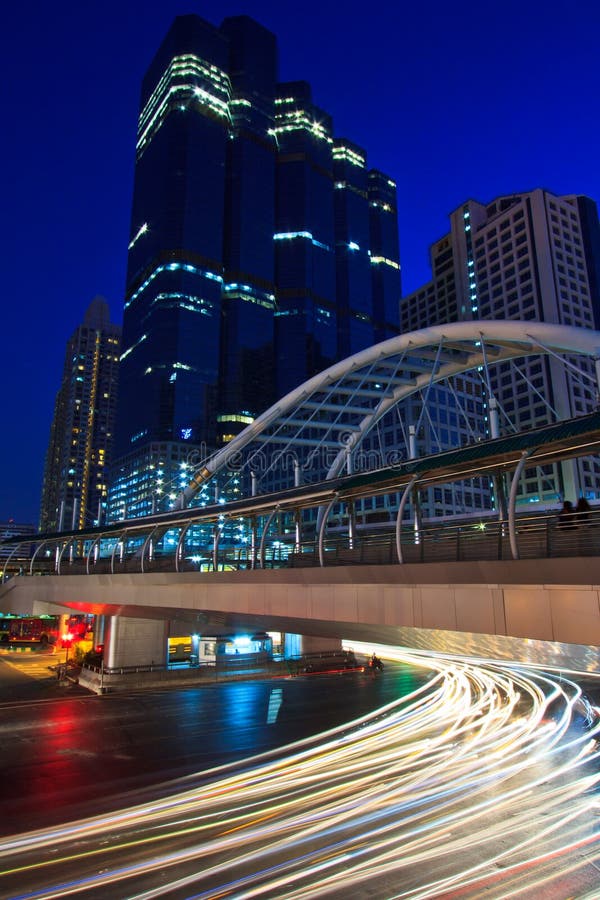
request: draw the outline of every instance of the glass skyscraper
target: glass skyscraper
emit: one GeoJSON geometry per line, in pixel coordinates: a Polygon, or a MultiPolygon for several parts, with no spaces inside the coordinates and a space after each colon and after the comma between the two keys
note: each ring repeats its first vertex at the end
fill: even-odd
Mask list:
{"type": "Polygon", "coordinates": [[[96,297],[88,307],[83,322],[75,331],[67,343],[61,385],[57,394],[45,464],[41,503],[40,531],[79,529],[99,524],[104,516],[108,491],[108,476],[113,446],[121,330],[119,326],[111,322],[108,304],[102,297],[96,297]]]}
{"type": "Polygon", "coordinates": [[[400,283],[395,186],[384,174],[367,171],[365,152],[348,141],[334,139],[331,117],[314,106],[308,83],[277,83],[277,41],[272,33],[248,17],[228,18],[218,28],[191,14],[176,18],[149,68],[142,86],[123,327],[116,453],[110,501],[112,520],[137,516],[168,507],[202,457],[229,440],[283,394],[339,358],[397,332],[400,283]]]}

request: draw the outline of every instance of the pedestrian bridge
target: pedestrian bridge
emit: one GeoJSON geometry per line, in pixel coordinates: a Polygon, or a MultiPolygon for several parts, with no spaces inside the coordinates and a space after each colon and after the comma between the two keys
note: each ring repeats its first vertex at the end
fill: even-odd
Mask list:
{"type": "Polygon", "coordinates": [[[164,641],[164,623],[171,618],[186,622],[192,632],[220,634],[273,630],[330,639],[354,639],[465,653],[542,661],[540,642],[552,642],[550,657],[558,666],[575,657],[595,671],[600,660],[600,624],[600,556],[567,556],[513,560],[490,559],[462,561],[368,565],[362,564],[209,572],[160,572],[28,577],[13,577],[1,587],[0,603],[16,612],[54,612],[77,611],[118,617],[119,627],[108,665],[147,663],[148,648],[156,645],[156,630],[164,641]]]}
{"type": "Polygon", "coordinates": [[[66,531],[4,541],[5,575],[15,574],[0,587],[0,606],[23,612],[71,609],[119,617],[122,636],[131,622],[130,636],[109,649],[113,663],[126,643],[129,654],[151,643],[141,624],[176,618],[195,624],[199,630],[226,633],[239,629],[278,630],[325,638],[389,639],[416,647],[441,635],[459,651],[476,635],[496,640],[495,655],[516,655],[511,641],[521,641],[519,656],[527,653],[528,642],[553,642],[551,647],[571,646],[600,647],[600,523],[592,516],[563,528],[555,515],[519,515],[516,501],[520,478],[526,467],[549,467],[567,460],[597,455],[600,445],[600,411],[525,432],[500,436],[488,365],[532,353],[547,354],[555,362],[560,354],[582,354],[599,376],[600,333],[535,323],[489,322],[445,326],[394,339],[340,363],[282,399],[197,471],[180,498],[179,509],[82,531],[66,531]],[[492,439],[418,458],[413,454],[368,472],[351,472],[350,459],[369,430],[402,399],[424,392],[447,376],[484,369],[492,439]],[[186,509],[196,491],[231,461],[233,452],[259,438],[308,449],[337,449],[326,479],[259,495],[253,477],[251,497],[186,509]],[[475,477],[494,481],[500,508],[476,520],[424,523],[418,515],[418,491],[475,477]],[[355,507],[367,497],[394,496],[395,522],[358,523],[355,507]],[[243,546],[222,540],[226,523],[248,522],[249,541],[243,546]]]}

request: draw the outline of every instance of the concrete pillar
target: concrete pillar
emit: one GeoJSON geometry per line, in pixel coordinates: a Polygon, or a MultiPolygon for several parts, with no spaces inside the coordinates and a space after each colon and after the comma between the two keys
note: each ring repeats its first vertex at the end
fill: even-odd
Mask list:
{"type": "Polygon", "coordinates": [[[125,616],[110,616],[105,625],[104,662],[105,668],[117,668],[121,666],[152,665],[163,665],[167,663],[168,620],[134,618],[125,616]]]}
{"type": "Polygon", "coordinates": [[[94,648],[105,643],[105,639],[106,617],[103,615],[96,615],[95,618],[94,623],[93,642],[94,648]]]}

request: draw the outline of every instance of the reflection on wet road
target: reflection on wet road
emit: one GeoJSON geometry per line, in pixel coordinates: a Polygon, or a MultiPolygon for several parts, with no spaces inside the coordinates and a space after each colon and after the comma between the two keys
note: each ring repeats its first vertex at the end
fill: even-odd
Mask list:
{"type": "MultiPolygon", "coordinates": [[[[596,897],[600,871],[598,717],[574,681],[518,665],[454,659],[388,647],[378,649],[379,655],[423,670],[427,676],[412,692],[346,724],[304,740],[202,773],[202,784],[102,816],[5,838],[0,846],[0,896],[4,898],[174,898],[271,897],[419,898],[472,897],[596,897]]],[[[276,719],[281,698],[271,691],[268,714],[276,719]]]]}

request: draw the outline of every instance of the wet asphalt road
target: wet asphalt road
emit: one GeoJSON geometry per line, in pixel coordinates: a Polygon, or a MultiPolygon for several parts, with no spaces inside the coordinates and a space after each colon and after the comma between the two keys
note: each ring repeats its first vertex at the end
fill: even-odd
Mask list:
{"type": "Polygon", "coordinates": [[[344,723],[378,707],[413,688],[422,675],[406,670],[388,671],[384,677],[358,672],[211,685],[203,687],[96,696],[73,684],[60,684],[48,668],[57,662],[50,652],[0,656],[0,768],[3,777],[0,795],[0,834],[6,835],[115,809],[123,803],[124,794],[146,797],[165,783],[189,776],[200,784],[210,768],[270,750],[344,723]]]}

